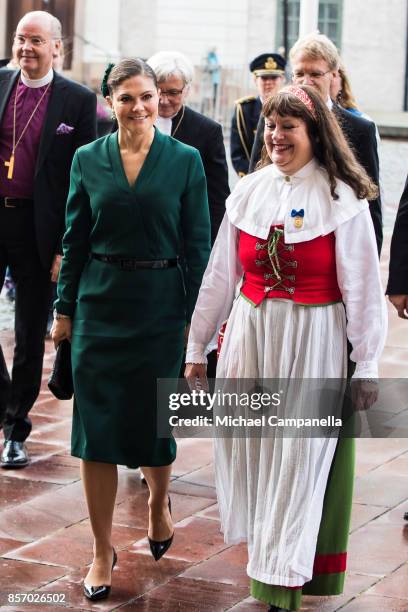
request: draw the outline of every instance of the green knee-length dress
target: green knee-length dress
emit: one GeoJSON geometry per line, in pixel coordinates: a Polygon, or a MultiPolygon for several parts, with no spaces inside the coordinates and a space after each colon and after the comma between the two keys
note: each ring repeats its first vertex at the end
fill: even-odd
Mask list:
{"type": "Polygon", "coordinates": [[[170,464],[175,458],[176,446],[173,439],[158,439],[156,433],[156,378],[178,378],[183,352],[184,329],[191,316],[210,251],[210,229],[205,174],[198,151],[156,131],[153,142],[135,184],[130,187],[121,162],[117,132],[78,149],[73,161],[66,217],[66,230],[63,241],[63,257],[58,287],[57,312],[73,316],[72,359],[74,386],[74,404],[72,438],[72,454],[82,459],[134,466],[158,466],[170,464]],[[124,270],[115,265],[93,258],[91,254],[121,256],[146,261],[178,258],[181,251],[185,262],[182,268],[124,270]]]}

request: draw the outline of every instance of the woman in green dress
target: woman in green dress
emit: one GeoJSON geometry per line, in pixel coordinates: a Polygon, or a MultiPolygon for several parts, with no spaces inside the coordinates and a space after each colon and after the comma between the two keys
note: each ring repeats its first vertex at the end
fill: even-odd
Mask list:
{"type": "Polygon", "coordinates": [[[123,60],[105,74],[104,84],[107,100],[118,120],[118,131],[79,149],[73,160],[63,245],[64,253],[58,286],[55,318],[52,335],[56,345],[66,338],[71,339],[74,394],[72,454],[81,458],[81,471],[94,537],[94,559],[84,583],[84,593],[90,600],[101,599],[109,595],[112,570],[116,557],[111,541],[112,519],[117,486],[117,464],[141,466],[150,489],[148,534],[153,555],[157,561],[170,546],[173,534],[168,489],[172,463],[177,455],[174,439],[158,439],[156,431],[156,378],[178,378],[182,359],[184,340],[210,251],[210,229],[205,176],[198,151],[160,133],[154,126],[158,111],[159,94],[154,71],[141,60],[123,60]],[[181,247],[185,264],[183,273],[178,262],[181,247]]]}

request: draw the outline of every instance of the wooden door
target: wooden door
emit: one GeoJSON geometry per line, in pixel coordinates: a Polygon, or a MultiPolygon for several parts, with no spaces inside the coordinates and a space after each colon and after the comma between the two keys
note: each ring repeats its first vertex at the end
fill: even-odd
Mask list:
{"type": "Polygon", "coordinates": [[[62,27],[65,55],[64,68],[68,70],[71,66],[74,35],[75,0],[8,0],[7,7],[7,41],[9,41],[10,56],[13,36],[18,22],[25,13],[35,10],[43,10],[49,12],[57,17],[62,22],[62,27]]]}

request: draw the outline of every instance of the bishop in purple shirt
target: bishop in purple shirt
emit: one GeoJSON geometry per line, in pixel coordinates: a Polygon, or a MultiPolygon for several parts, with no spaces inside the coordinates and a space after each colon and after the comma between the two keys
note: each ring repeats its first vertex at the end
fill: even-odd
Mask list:
{"type": "Polygon", "coordinates": [[[57,280],[61,255],[61,241],[64,228],[65,205],[68,192],[71,162],[77,148],[96,138],[96,96],[90,90],[61,76],[52,69],[53,56],[61,45],[61,24],[54,16],[41,10],[25,14],[17,26],[13,47],[21,69],[16,71],[0,70],[0,288],[3,284],[6,267],[9,266],[16,283],[15,346],[11,376],[7,369],[2,351],[0,346],[0,422],[3,426],[5,441],[0,463],[3,468],[21,468],[28,464],[29,458],[25,442],[31,431],[30,411],[40,391],[44,350],[44,339],[51,296],[51,280],[57,280]]]}

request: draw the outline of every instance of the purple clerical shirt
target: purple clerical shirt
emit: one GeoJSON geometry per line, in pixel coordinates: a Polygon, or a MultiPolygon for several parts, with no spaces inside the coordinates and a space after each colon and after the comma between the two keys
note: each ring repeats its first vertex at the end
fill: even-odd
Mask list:
{"type": "Polygon", "coordinates": [[[0,196],[5,197],[24,198],[33,199],[34,185],[34,177],[42,129],[50,96],[52,84],[45,95],[33,117],[23,137],[15,150],[14,170],[12,179],[7,179],[8,167],[3,163],[10,160],[13,141],[13,123],[14,103],[17,87],[16,120],[16,141],[18,140],[33,110],[46,89],[47,85],[36,88],[28,87],[19,80],[11,93],[0,126],[0,196]]]}

